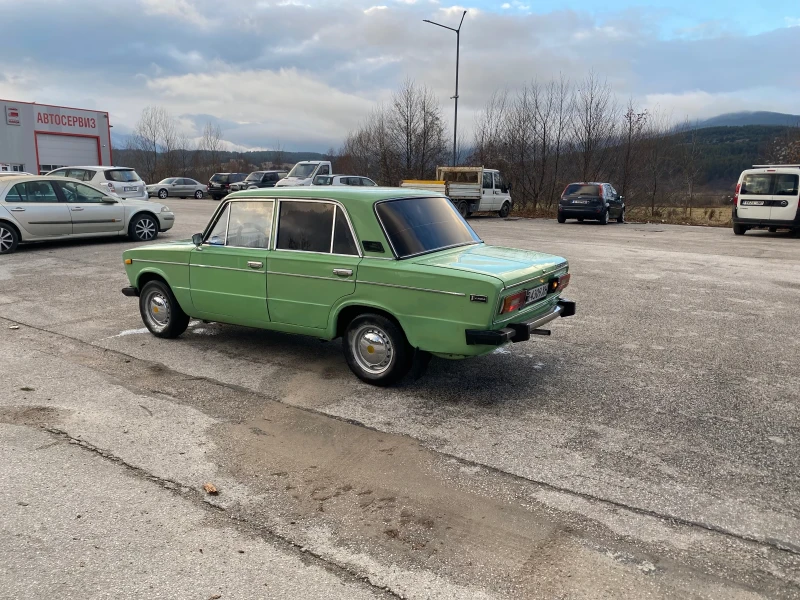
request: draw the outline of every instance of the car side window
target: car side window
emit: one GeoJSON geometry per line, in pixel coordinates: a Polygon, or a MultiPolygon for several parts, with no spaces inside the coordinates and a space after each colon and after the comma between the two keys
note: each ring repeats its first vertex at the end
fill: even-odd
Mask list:
{"type": "Polygon", "coordinates": [[[482,187],[485,189],[492,189],[493,187],[492,174],[490,173],[484,172],[483,175],[483,182],[482,187]]]}
{"type": "Polygon", "coordinates": [[[362,186],[378,186],[375,182],[368,178],[361,178],[361,182],[362,186]]]}
{"type": "Polygon", "coordinates": [[[770,195],[773,178],[773,176],[769,174],[747,174],[744,178],[740,191],[740,195],[770,195]]]}
{"type": "Polygon", "coordinates": [[[328,175],[330,174],[330,170],[328,166],[329,165],[321,165],[317,173],[317,175],[328,175]]]}
{"type": "Polygon", "coordinates": [[[774,195],[798,196],[798,181],[800,180],[800,176],[789,174],[780,174],[776,176],[774,195]]]}
{"type": "Polygon", "coordinates": [[[281,201],[278,228],[277,249],[288,250],[329,253],[331,249],[334,213],[335,205],[330,203],[314,202],[281,201]]]}
{"type": "Polygon", "coordinates": [[[70,169],[67,173],[67,177],[80,180],[85,180],[86,171],[82,169],[70,169]]]}
{"type": "Polygon", "coordinates": [[[332,252],[335,254],[354,255],[358,255],[358,249],[349,226],[348,222],[343,210],[340,206],[336,206],[335,212],[334,235],[332,252]]]}
{"type": "Polygon", "coordinates": [[[28,181],[30,182],[19,183],[14,186],[9,192],[6,197],[6,202],[54,203],[59,202],[58,198],[51,182],[49,181],[28,181]]]}
{"type": "Polygon", "coordinates": [[[62,170],[58,170],[51,173],[51,176],[62,177],[66,177],[69,170],[65,169],[60,169],[62,170]]]}
{"type": "Polygon", "coordinates": [[[256,248],[268,249],[270,240],[274,205],[274,201],[255,201],[253,202],[231,202],[230,207],[230,216],[226,244],[233,247],[256,248]]]}
{"type": "Polygon", "coordinates": [[[226,243],[228,224],[230,207],[230,203],[228,203],[218,217],[216,222],[206,239],[205,242],[211,245],[218,246],[224,246],[226,243]]]}
{"type": "Polygon", "coordinates": [[[69,203],[100,203],[105,196],[103,193],[88,186],[79,183],[68,181],[63,182],[57,182],[69,203]]]}

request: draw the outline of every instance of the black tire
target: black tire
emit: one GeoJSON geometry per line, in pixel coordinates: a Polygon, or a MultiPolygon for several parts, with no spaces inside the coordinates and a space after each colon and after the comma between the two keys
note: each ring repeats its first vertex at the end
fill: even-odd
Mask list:
{"type": "Polygon", "coordinates": [[[139,301],[140,314],[145,325],[150,332],[157,337],[164,338],[175,338],[179,336],[187,329],[190,318],[181,308],[167,284],[159,280],[154,280],[145,284],[140,292],[139,301]],[[161,317],[164,313],[167,317],[161,317]]]}
{"type": "Polygon", "coordinates": [[[768,227],[768,232],[772,233],[776,233],[777,231],[777,227],[768,227]]]}
{"type": "Polygon", "coordinates": [[[186,196],[180,196],[182,197],[178,197],[181,199],[186,199],[186,196]]]}
{"type": "Polygon", "coordinates": [[[194,197],[197,199],[202,199],[204,194],[202,190],[196,190],[195,194],[194,192],[194,197]]]}
{"type": "Polygon", "coordinates": [[[609,210],[605,209],[602,214],[598,221],[601,225],[607,225],[609,221],[609,216],[608,211],[609,210]]]}
{"type": "Polygon", "coordinates": [[[733,231],[735,235],[744,235],[747,229],[744,225],[738,224],[734,224],[733,227],[733,231]]]}
{"type": "Polygon", "coordinates": [[[168,192],[166,189],[162,188],[161,190],[160,188],[157,194],[158,198],[163,200],[168,198],[168,192]]]}
{"type": "Polygon", "coordinates": [[[462,217],[466,218],[467,215],[469,211],[467,202],[465,201],[461,201],[456,204],[456,207],[458,211],[461,215],[462,217]]]}
{"type": "Polygon", "coordinates": [[[19,242],[19,235],[16,228],[4,222],[0,222],[0,254],[9,254],[15,251],[19,242]]]}
{"type": "Polygon", "coordinates": [[[216,201],[222,200],[220,196],[212,195],[212,199],[216,201]]]}
{"type": "Polygon", "coordinates": [[[624,223],[625,221],[625,209],[623,208],[616,220],[617,220],[617,223],[624,223]]]}
{"type": "Polygon", "coordinates": [[[562,224],[566,222],[566,217],[562,216],[563,215],[558,215],[557,218],[557,222],[562,224]]]}
{"type": "Polygon", "coordinates": [[[149,213],[143,213],[134,216],[129,225],[129,238],[135,241],[153,241],[158,237],[159,229],[159,224],[156,217],[149,213]]]}
{"type": "Polygon", "coordinates": [[[510,202],[506,201],[502,206],[500,211],[498,211],[498,214],[500,218],[505,218],[509,215],[511,210],[511,206],[510,202]]]}
{"type": "Polygon", "coordinates": [[[348,324],[343,339],[343,348],[346,360],[352,372],[364,382],[378,386],[388,386],[397,382],[407,375],[412,365],[412,350],[402,330],[396,323],[381,315],[370,313],[365,313],[356,317],[348,324]]]}
{"type": "Polygon", "coordinates": [[[584,222],[584,218],[582,217],[580,217],[576,219],[578,220],[576,221],[580,222],[584,222]]]}

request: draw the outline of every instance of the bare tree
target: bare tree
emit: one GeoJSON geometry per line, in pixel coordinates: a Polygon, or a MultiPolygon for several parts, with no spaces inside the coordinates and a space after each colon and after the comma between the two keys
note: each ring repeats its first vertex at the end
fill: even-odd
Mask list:
{"type": "Polygon", "coordinates": [[[593,72],[584,79],[576,93],[572,126],[572,134],[575,150],[580,166],[580,176],[583,181],[592,181],[600,179],[608,161],[617,121],[618,108],[610,87],[606,82],[601,82],[593,72]]]}
{"type": "Polygon", "coordinates": [[[213,174],[221,168],[221,157],[223,149],[222,131],[219,125],[207,122],[204,127],[202,136],[199,145],[199,149],[203,159],[203,168],[207,175],[213,174]]]}
{"type": "Polygon", "coordinates": [[[272,160],[273,167],[280,170],[284,168],[285,158],[285,152],[283,146],[279,140],[274,147],[273,162],[272,160]]]}
{"type": "Polygon", "coordinates": [[[132,150],[137,164],[137,168],[141,170],[147,181],[158,181],[163,170],[161,163],[165,152],[169,150],[164,146],[169,143],[174,149],[175,141],[175,128],[174,121],[167,111],[162,107],[156,106],[149,106],[144,109],[134,128],[133,134],[129,138],[128,148],[132,150]]]}
{"type": "Polygon", "coordinates": [[[695,186],[697,178],[701,171],[701,166],[699,161],[700,155],[700,149],[698,143],[698,129],[697,122],[691,124],[687,119],[681,128],[680,133],[682,137],[677,154],[677,165],[679,169],[686,187],[685,205],[684,210],[690,214],[695,192],[695,186]]]}
{"type": "Polygon", "coordinates": [[[641,141],[644,129],[648,119],[648,111],[638,109],[631,98],[628,103],[626,112],[623,116],[621,142],[622,148],[620,184],[621,195],[627,196],[635,166],[640,162],[639,155],[635,150],[641,141]]]}
{"type": "Polygon", "coordinates": [[[650,204],[651,215],[655,215],[655,208],[659,194],[663,197],[666,191],[665,186],[668,170],[671,147],[674,140],[673,129],[666,114],[656,111],[649,118],[645,131],[645,137],[642,146],[644,189],[650,204]]]}

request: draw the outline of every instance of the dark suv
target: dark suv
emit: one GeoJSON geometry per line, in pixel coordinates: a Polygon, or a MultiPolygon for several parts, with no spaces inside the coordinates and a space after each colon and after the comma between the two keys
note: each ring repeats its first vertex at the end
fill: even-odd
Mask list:
{"type": "Polygon", "coordinates": [[[231,191],[259,188],[274,187],[276,183],[288,174],[284,171],[270,170],[272,171],[256,171],[249,174],[246,179],[238,183],[231,184],[231,191]]]}
{"type": "Polygon", "coordinates": [[[216,173],[210,178],[208,186],[208,194],[215,200],[219,200],[228,195],[231,191],[231,184],[240,182],[245,180],[248,175],[244,173],[216,173]]]}
{"type": "Polygon", "coordinates": [[[580,223],[585,219],[597,220],[602,224],[607,224],[612,217],[619,223],[624,223],[625,207],[624,200],[609,183],[587,182],[580,183],[570,183],[563,192],[559,202],[557,219],[559,223],[563,223],[569,218],[576,218],[580,223]]]}

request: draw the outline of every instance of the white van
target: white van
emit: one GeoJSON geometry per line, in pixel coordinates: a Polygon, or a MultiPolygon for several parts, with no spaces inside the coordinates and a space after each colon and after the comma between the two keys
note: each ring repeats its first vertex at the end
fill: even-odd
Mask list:
{"type": "Polygon", "coordinates": [[[772,232],[780,228],[786,228],[800,232],[800,215],[797,210],[800,200],[800,165],[755,165],[752,169],[743,171],[739,179],[733,201],[733,230],[736,235],[743,235],[748,229],[765,228],[772,232]]]}

